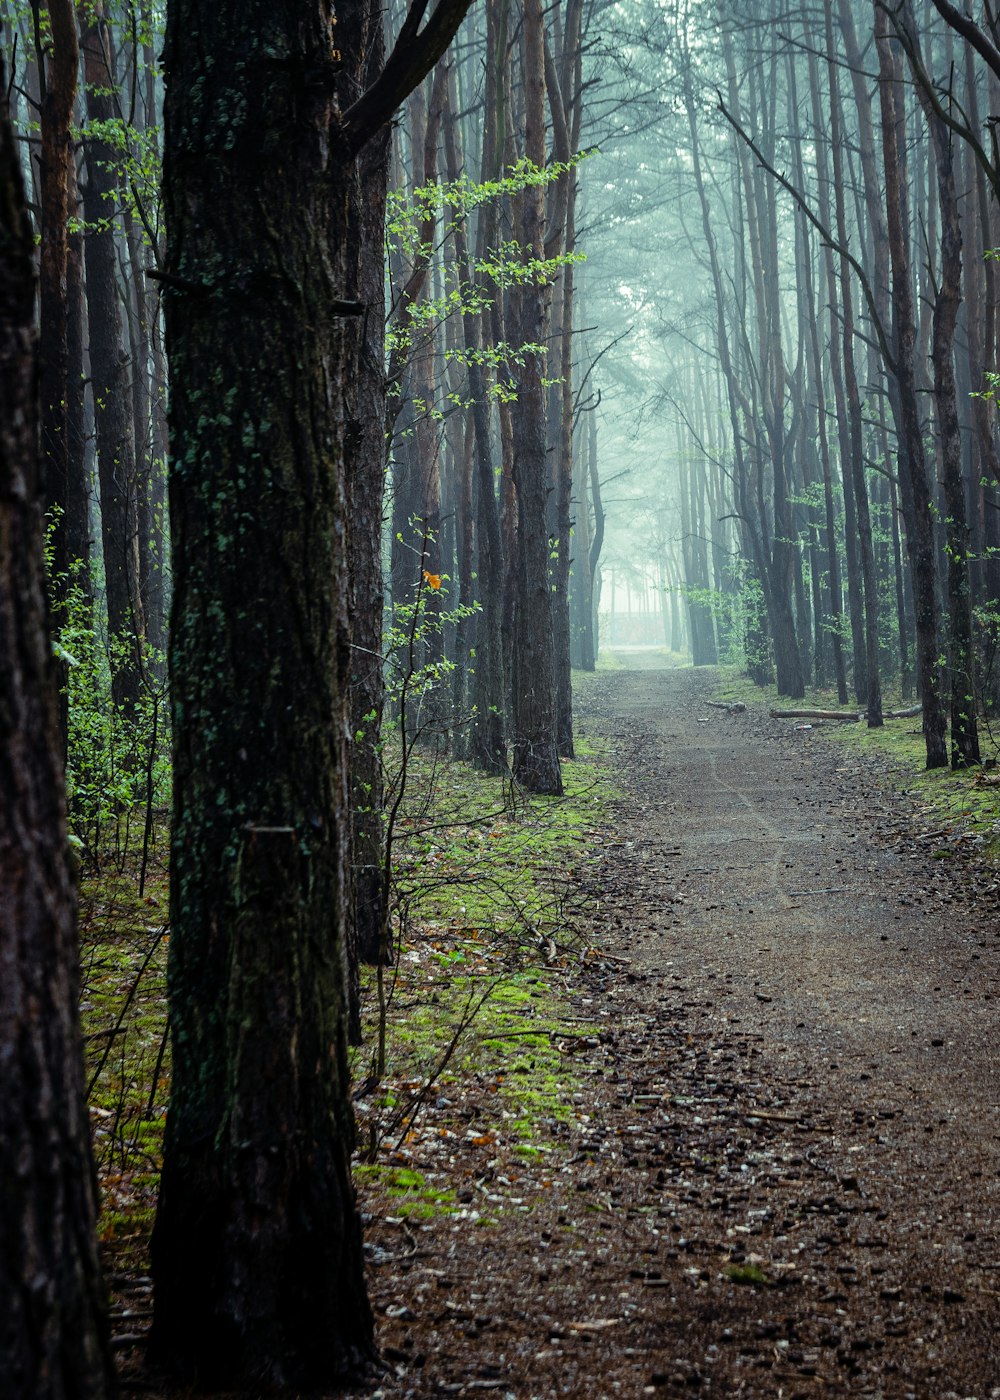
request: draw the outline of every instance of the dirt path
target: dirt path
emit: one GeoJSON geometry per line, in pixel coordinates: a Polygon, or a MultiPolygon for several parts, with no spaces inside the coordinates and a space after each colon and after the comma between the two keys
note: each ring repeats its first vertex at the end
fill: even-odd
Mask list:
{"type": "Polygon", "coordinates": [[[632,669],[596,677],[579,712],[578,731],[610,739],[626,799],[590,889],[598,904],[595,935],[611,956],[576,979],[579,1012],[607,1027],[575,1056],[586,1090],[560,1177],[550,1183],[516,1174],[514,1158],[496,1158],[486,1176],[498,1200],[518,1194],[488,1246],[446,1221],[428,1225],[400,1261],[398,1233],[374,1227],[373,1297],[384,1316],[382,1337],[397,1373],[380,1391],[386,1397],[495,1392],[513,1397],[687,1395],[911,1397],[915,1400],[1000,1397],[1000,1175],[1000,1106],[996,1084],[999,930],[995,907],[969,903],[963,872],[914,839],[885,772],[865,772],[815,732],[798,733],[754,710],[735,716],[707,708],[712,673],[632,669]]]}

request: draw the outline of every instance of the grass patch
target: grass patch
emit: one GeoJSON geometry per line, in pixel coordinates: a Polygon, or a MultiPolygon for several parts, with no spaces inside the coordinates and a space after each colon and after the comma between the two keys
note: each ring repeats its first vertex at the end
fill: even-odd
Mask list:
{"type": "Polygon", "coordinates": [[[85,1080],[95,1156],[101,1190],[98,1236],[124,1268],[122,1260],[146,1249],[155,1211],[169,1080],[169,1056],[166,1043],[167,878],[160,855],[166,846],[166,834],[159,830],[156,858],[148,870],[145,890],[140,897],[137,862],[109,863],[98,873],[85,874],[80,883],[79,910],[81,980],[81,1016],[85,1054],[85,1080]]]}
{"type": "Polygon", "coordinates": [[[580,742],[576,759],[562,764],[564,795],[560,798],[528,798],[504,779],[480,773],[466,764],[415,752],[411,758],[410,787],[398,825],[394,867],[397,895],[404,917],[430,925],[444,923],[478,931],[484,928],[502,930],[509,939],[519,930],[532,938],[550,917],[553,896],[562,878],[574,875],[578,857],[587,857],[597,827],[614,795],[606,780],[593,742],[580,742]]]}
{"type": "Polygon", "coordinates": [[[426,1220],[442,1214],[452,1214],[459,1208],[454,1189],[434,1187],[424,1174],[408,1168],[376,1164],[361,1164],[354,1169],[355,1180],[384,1194],[387,1204],[393,1215],[401,1219],[426,1220]]]}

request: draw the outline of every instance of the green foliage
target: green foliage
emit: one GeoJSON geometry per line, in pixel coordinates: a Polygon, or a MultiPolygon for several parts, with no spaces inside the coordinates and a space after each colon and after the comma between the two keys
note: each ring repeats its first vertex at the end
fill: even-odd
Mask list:
{"type": "MultiPolygon", "coordinates": [[[[90,122],[81,134],[89,140],[102,142],[112,151],[118,179],[114,196],[110,198],[104,224],[113,223],[120,205],[141,225],[143,239],[148,247],[155,242],[159,218],[159,205],[162,171],[160,152],[160,133],[157,127],[138,129],[122,116],[101,122],[90,122]]],[[[72,217],[67,223],[71,231],[93,232],[100,226],[72,217]]]]}
{"type": "MultiPolygon", "coordinates": [[[[454,315],[484,315],[508,288],[551,282],[566,265],[586,260],[582,252],[561,253],[551,258],[530,258],[518,241],[505,239],[488,249],[483,257],[473,261],[471,283],[466,284],[454,263],[441,268],[441,293],[402,303],[387,327],[386,350],[397,361],[405,361],[418,343],[430,340],[438,326],[454,315]]],[[[587,153],[580,153],[567,163],[554,162],[541,169],[522,157],[500,179],[477,183],[463,176],[453,182],[436,182],[415,190],[411,196],[400,190],[390,192],[387,208],[387,260],[413,265],[431,259],[434,249],[423,239],[423,226],[428,217],[445,210],[444,226],[436,225],[440,237],[447,238],[468,215],[486,204],[510,199],[531,186],[546,185],[571,172],[587,153]]],[[[511,368],[524,363],[526,355],[545,355],[545,345],[499,343],[471,352],[462,347],[446,350],[446,360],[466,367],[474,362],[485,368],[489,393],[506,402],[516,397],[511,368]]],[[[418,414],[430,411],[427,405],[417,405],[418,414]]]]}
{"type": "Polygon", "coordinates": [[[447,232],[451,232],[456,223],[486,204],[512,198],[531,187],[546,186],[570,172],[592,152],[579,152],[568,162],[552,162],[541,168],[522,156],[498,179],[476,182],[463,174],[454,181],[439,181],[420,187],[410,197],[405,190],[390,191],[387,204],[387,237],[389,248],[412,260],[425,245],[421,241],[421,224],[429,215],[448,211],[447,232]]]}
{"type": "Polygon", "coordinates": [[[110,853],[121,868],[141,806],[149,800],[156,809],[169,805],[170,771],[163,698],[150,669],[162,665],[162,659],[148,653],[146,683],[137,704],[126,707],[115,702],[112,692],[112,672],[128,648],[124,639],[106,637],[98,626],[90,592],[83,587],[82,568],[78,564],[62,601],[53,606],[54,648],[63,665],[68,813],[71,840],[86,865],[96,869],[110,853]]]}
{"type": "Polygon", "coordinates": [[[718,631],[720,642],[725,643],[718,659],[723,663],[738,661],[742,655],[742,642],[743,634],[742,619],[744,603],[740,591],[727,592],[712,588],[702,588],[680,585],[675,590],[691,606],[705,608],[719,621],[718,631]]]}
{"type": "Polygon", "coordinates": [[[729,565],[735,587],[726,591],[707,588],[695,588],[682,585],[676,590],[690,604],[707,608],[719,620],[718,633],[720,648],[719,663],[740,665],[753,676],[769,669],[770,661],[767,644],[767,630],[762,621],[765,610],[763,590],[759,581],[751,572],[746,562],[741,559],[729,565]]]}

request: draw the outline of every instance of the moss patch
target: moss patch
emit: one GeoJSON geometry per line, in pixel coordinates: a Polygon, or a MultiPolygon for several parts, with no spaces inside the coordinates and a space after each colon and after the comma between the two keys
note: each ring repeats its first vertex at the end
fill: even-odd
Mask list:
{"type": "MultiPolygon", "coordinates": [[[[524,1163],[543,1163],[558,1150],[579,1110],[573,1047],[599,1030],[572,1004],[569,973],[582,949],[575,922],[587,899],[589,873],[602,823],[617,795],[609,783],[602,748],[581,739],[576,759],[563,765],[565,794],[560,800],[512,794],[504,780],[486,777],[454,761],[434,763],[435,799],[421,804],[416,783],[400,826],[396,921],[397,961],[387,978],[386,1073],[376,1083],[377,1008],[374,973],[365,972],[365,1044],[356,1054],[356,1075],[370,1086],[358,1102],[364,1160],[375,1167],[448,1159],[451,1179],[488,1171],[498,1152],[516,1152],[524,1163]]],[[[485,1217],[479,1194],[457,1204],[480,1224],[485,1217]]],[[[365,1188],[381,1195],[380,1178],[374,1177],[365,1188]]],[[[427,781],[427,758],[417,776],[427,781]]],[[[491,1217],[503,1208],[494,1200],[491,1217]]]]}

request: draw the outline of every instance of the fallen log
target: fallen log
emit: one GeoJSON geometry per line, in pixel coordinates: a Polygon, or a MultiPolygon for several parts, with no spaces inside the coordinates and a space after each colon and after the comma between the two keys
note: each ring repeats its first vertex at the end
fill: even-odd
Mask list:
{"type": "MultiPolygon", "coordinates": [[[[866,718],[865,711],[858,711],[794,709],[770,709],[770,716],[776,718],[826,720],[846,722],[858,722],[866,718]]],[[[922,705],[916,705],[908,708],[883,712],[883,719],[897,719],[915,717],[922,712],[922,705]]]]}
{"type": "Polygon", "coordinates": [[[861,717],[858,711],[854,711],[795,709],[770,709],[770,716],[774,718],[791,719],[830,720],[857,723],[861,717]]]}

